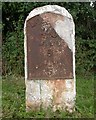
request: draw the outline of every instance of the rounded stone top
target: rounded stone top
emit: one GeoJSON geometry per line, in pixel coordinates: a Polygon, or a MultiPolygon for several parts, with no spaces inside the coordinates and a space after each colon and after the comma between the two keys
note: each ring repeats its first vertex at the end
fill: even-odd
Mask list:
{"type": "Polygon", "coordinates": [[[73,49],[75,42],[74,38],[75,34],[75,28],[72,16],[71,15],[65,8],[57,5],[44,5],[46,6],[38,7],[36,8],[31,11],[27,17],[25,21],[24,28],[24,34],[26,34],[26,29],[25,31],[26,26],[26,22],[30,19],[35,16],[44,14],[45,13],[53,13],[64,16],[64,20],[59,20],[55,22],[54,30],[56,31],[59,36],[63,39],[65,39],[65,43],[66,41],[68,45],[71,50],[73,51],[73,49]]]}
{"type": "MultiPolygon", "coordinates": [[[[46,6],[38,7],[36,8],[31,11],[27,17],[25,21],[24,28],[24,42],[25,52],[25,56],[27,56],[28,52],[27,54],[27,49],[28,45],[27,47],[28,39],[28,32],[27,28],[28,26],[28,21],[31,25],[30,21],[31,21],[35,18],[39,16],[43,20],[42,24],[39,24],[40,26],[40,28],[44,28],[44,32],[46,32],[47,29],[51,27],[60,38],[60,40],[63,40],[71,51],[72,55],[73,54],[72,58],[73,56],[73,67],[74,77],[75,75],[75,57],[74,59],[75,53],[75,27],[73,19],[70,13],[63,7],[56,5],[44,5],[46,6]],[[47,24],[44,24],[45,23],[47,24]]],[[[27,57],[25,57],[25,68],[27,68],[27,57]]],[[[27,77],[27,69],[25,72],[26,77],[25,75],[26,79],[27,77]]],[[[32,28],[33,30],[33,28],[34,27],[29,25],[31,29],[32,28]]],[[[37,30],[36,33],[38,32],[37,30]]],[[[36,22],[38,23],[38,21],[36,22]]],[[[41,38],[40,40],[42,40],[41,38]]]]}
{"type": "Polygon", "coordinates": [[[56,5],[44,5],[46,6],[39,7],[32,10],[27,17],[26,21],[27,20],[28,20],[33,17],[40,14],[47,12],[50,12],[62,15],[67,17],[71,19],[72,19],[72,17],[70,13],[63,7],[56,5]]]}

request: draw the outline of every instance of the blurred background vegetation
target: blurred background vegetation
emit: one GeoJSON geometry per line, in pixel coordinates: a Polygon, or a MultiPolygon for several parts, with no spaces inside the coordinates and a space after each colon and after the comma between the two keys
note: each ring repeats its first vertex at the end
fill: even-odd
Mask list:
{"type": "Polygon", "coordinates": [[[93,3],[93,6],[90,6],[90,3],[78,2],[77,3],[73,2],[41,2],[19,2],[5,2],[7,3],[2,3],[2,25],[3,23],[2,33],[3,43],[2,47],[3,53],[2,52],[3,60],[3,75],[9,75],[14,74],[22,76],[24,76],[24,35],[23,31],[24,25],[25,20],[30,11],[37,7],[50,4],[56,4],[66,8],[72,15],[75,23],[76,31],[76,74],[80,74],[87,75],[93,74],[96,70],[96,66],[95,62],[96,58],[96,10],[96,3],[93,3]]]}
{"type": "Polygon", "coordinates": [[[2,51],[3,65],[3,73],[2,96],[2,103],[3,101],[2,107],[2,111],[4,120],[6,119],[4,118],[33,118],[31,117],[40,118],[59,118],[57,117],[64,118],[71,118],[69,117],[76,118],[93,118],[94,116],[94,111],[95,107],[94,100],[94,77],[93,75],[96,70],[96,63],[95,65],[96,57],[96,11],[95,13],[96,7],[96,2],[94,2],[93,6],[90,6],[90,3],[78,2],[46,2],[41,2],[43,3],[37,2],[10,2],[2,3],[2,38],[3,38],[2,43],[2,47],[3,53],[2,51]],[[76,103],[75,107],[76,111],[72,114],[66,112],[60,111],[56,111],[58,112],[54,113],[49,109],[47,112],[41,109],[41,111],[34,111],[36,112],[30,111],[28,114],[25,110],[25,88],[26,90],[24,79],[24,31],[23,33],[24,27],[24,22],[30,11],[37,7],[45,5],[49,5],[47,4],[56,4],[66,8],[72,15],[75,23],[76,33],[76,37],[75,35],[76,41],[76,75],[77,73],[76,80],[76,103]]]}

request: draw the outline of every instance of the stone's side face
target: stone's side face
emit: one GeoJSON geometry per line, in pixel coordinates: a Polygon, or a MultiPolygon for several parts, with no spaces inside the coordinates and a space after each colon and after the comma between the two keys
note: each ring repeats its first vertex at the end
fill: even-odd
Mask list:
{"type": "Polygon", "coordinates": [[[46,110],[49,106],[50,107],[55,111],[58,109],[63,110],[67,110],[70,112],[74,111],[75,97],[76,93],[75,88],[75,43],[74,34],[75,36],[74,27],[74,23],[72,17],[68,12],[66,9],[56,5],[48,5],[38,8],[37,8],[30,12],[25,22],[24,28],[25,42],[24,40],[25,52],[25,71],[26,91],[26,106],[27,110],[34,109],[40,109],[40,107],[42,107],[46,110]]]}

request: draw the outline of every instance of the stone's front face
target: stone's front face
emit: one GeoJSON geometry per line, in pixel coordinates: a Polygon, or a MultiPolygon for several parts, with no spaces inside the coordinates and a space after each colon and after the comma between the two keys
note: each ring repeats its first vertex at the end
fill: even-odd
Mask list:
{"type": "Polygon", "coordinates": [[[26,107],[27,111],[30,110],[36,110],[42,108],[46,109],[49,107],[51,107],[53,111],[60,110],[66,110],[70,112],[74,111],[75,97],[76,93],[75,88],[75,48],[74,43],[75,45],[74,34],[75,34],[74,29],[74,23],[72,17],[65,8],[60,7],[56,5],[48,5],[38,8],[37,8],[30,12],[25,22],[24,31],[25,39],[24,43],[25,47],[25,71],[26,91],[26,107]]]}
{"type": "Polygon", "coordinates": [[[50,79],[68,79],[73,78],[73,55],[71,50],[68,46],[64,39],[60,38],[60,37],[56,32],[54,28],[57,21],[58,22],[60,19],[63,23],[64,19],[64,17],[60,15],[52,13],[44,13],[40,15],[38,15],[36,16],[27,21],[26,29],[27,39],[27,51],[28,73],[28,79],[50,79]]]}

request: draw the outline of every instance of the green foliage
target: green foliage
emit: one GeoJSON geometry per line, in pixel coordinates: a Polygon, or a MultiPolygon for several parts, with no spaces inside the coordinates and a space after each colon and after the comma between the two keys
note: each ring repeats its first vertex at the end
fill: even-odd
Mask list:
{"type": "Polygon", "coordinates": [[[3,77],[2,92],[2,108],[3,118],[37,118],[93,118],[94,116],[94,78],[91,76],[86,77],[86,78],[77,76],[79,77],[76,78],[76,90],[77,88],[76,101],[75,112],[71,113],[66,112],[62,111],[58,111],[54,112],[50,109],[52,108],[48,108],[48,110],[46,111],[43,109],[42,109],[39,111],[34,111],[26,112],[25,101],[25,85],[24,78],[13,76],[9,76],[4,78],[3,77]]]}
{"type": "Polygon", "coordinates": [[[95,67],[96,54],[95,50],[96,52],[96,44],[95,40],[85,40],[80,38],[76,38],[76,72],[79,73],[86,74],[87,75],[90,71],[91,73],[93,69],[94,70],[96,66],[95,67]]]}
{"type": "Polygon", "coordinates": [[[5,3],[2,3],[2,14],[3,36],[3,75],[15,73],[16,74],[24,75],[24,44],[24,38],[23,29],[25,20],[30,11],[37,7],[50,4],[56,4],[66,8],[72,15],[73,16],[76,27],[76,68],[77,73],[79,72],[85,73],[87,70],[87,73],[93,70],[94,72],[95,65],[95,61],[96,57],[95,53],[96,49],[96,40],[95,42],[96,36],[95,37],[96,29],[96,18],[96,14],[95,9],[96,5],[94,2],[94,7],[92,7],[91,8],[90,3],[78,2],[54,2],[27,2],[21,3],[23,2],[18,3],[14,3],[9,2],[5,3]]]}
{"type": "Polygon", "coordinates": [[[7,42],[6,40],[3,46],[3,64],[4,68],[3,71],[6,75],[6,73],[11,74],[12,71],[15,75],[15,73],[22,75],[23,75],[24,71],[24,50],[23,45],[24,47],[23,38],[23,32],[18,26],[20,26],[20,24],[18,24],[17,28],[16,26],[16,30],[17,31],[8,33],[7,38],[6,36],[7,42]]]}

